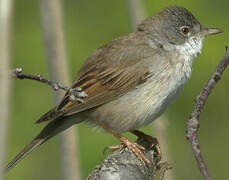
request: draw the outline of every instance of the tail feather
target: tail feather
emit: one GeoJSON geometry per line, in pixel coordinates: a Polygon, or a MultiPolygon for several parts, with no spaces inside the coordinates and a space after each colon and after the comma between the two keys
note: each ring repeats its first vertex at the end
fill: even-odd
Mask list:
{"type": "Polygon", "coordinates": [[[5,173],[6,173],[15,166],[20,162],[18,161],[20,161],[29,154],[36,148],[40,145],[44,143],[47,140],[45,139],[34,139],[31,143],[22,150],[11,162],[7,165],[5,169],[5,173]]]}
{"type": "Polygon", "coordinates": [[[19,153],[6,167],[5,169],[5,173],[7,172],[14,167],[23,159],[28,155],[35,149],[42,144],[54,136],[70,127],[76,123],[82,122],[80,120],[76,120],[74,117],[68,116],[70,117],[59,117],[53,120],[47,124],[34,140],[19,153]]]}

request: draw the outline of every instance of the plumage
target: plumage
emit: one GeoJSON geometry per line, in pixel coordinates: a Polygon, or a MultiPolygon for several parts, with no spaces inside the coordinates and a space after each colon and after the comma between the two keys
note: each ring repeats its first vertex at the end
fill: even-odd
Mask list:
{"type": "Polygon", "coordinates": [[[221,32],[220,30],[207,28],[201,25],[189,11],[184,8],[176,6],[172,6],[167,8],[155,15],[144,20],[138,27],[137,31],[126,35],[116,39],[99,48],[86,59],[83,65],[74,79],[71,89],[80,88],[89,96],[84,98],[85,103],[80,103],[77,101],[72,101],[70,90],[67,92],[58,106],[53,108],[35,122],[38,123],[50,121],[41,132],[21,153],[8,164],[6,171],[15,166],[19,161],[40,145],[52,137],[73,125],[85,121],[100,127],[109,129],[116,133],[132,131],[148,124],[160,116],[173,101],[189,78],[191,74],[193,59],[201,52],[202,42],[207,35],[215,34],[221,32]]]}

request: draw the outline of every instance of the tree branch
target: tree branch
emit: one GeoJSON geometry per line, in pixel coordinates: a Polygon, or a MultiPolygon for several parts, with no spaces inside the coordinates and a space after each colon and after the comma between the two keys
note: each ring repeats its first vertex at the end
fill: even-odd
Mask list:
{"type": "Polygon", "coordinates": [[[21,68],[18,68],[14,69],[11,76],[14,78],[23,79],[27,79],[34,80],[47,84],[52,87],[54,91],[56,91],[60,89],[65,90],[63,91],[67,91],[69,88],[66,86],[56,82],[51,81],[42,77],[42,75],[36,75],[26,74],[22,74],[23,70],[21,68]]]}
{"type": "Polygon", "coordinates": [[[141,139],[136,142],[147,150],[145,152],[146,157],[150,160],[151,164],[149,167],[141,160],[137,159],[135,155],[127,148],[117,151],[114,153],[108,156],[101,165],[97,166],[89,175],[87,179],[88,180],[104,180],[123,179],[130,180],[128,179],[135,180],[144,180],[148,179],[153,180],[163,180],[164,178],[165,172],[170,169],[171,169],[171,166],[166,162],[163,163],[159,162],[158,156],[155,155],[154,150],[153,150],[151,145],[150,145],[143,139],[141,139]]]}
{"type": "Polygon", "coordinates": [[[216,84],[221,78],[222,75],[229,63],[229,48],[227,45],[226,50],[226,54],[221,61],[213,74],[199,95],[196,99],[196,104],[194,110],[189,118],[187,122],[187,129],[186,136],[189,141],[191,144],[194,155],[200,170],[205,180],[210,180],[211,178],[208,172],[208,170],[205,162],[204,162],[202,154],[200,150],[200,145],[197,138],[198,135],[199,123],[200,114],[206,102],[209,95],[216,84]]]}
{"type": "Polygon", "coordinates": [[[11,76],[13,78],[24,79],[28,79],[37,81],[48,85],[51,86],[54,91],[60,90],[60,89],[65,91],[67,92],[68,90],[71,95],[70,96],[70,100],[75,101],[77,101],[81,103],[85,103],[86,102],[82,99],[89,96],[82,90],[82,89],[78,87],[74,88],[70,88],[64,85],[57,82],[52,81],[45,78],[40,75],[22,74],[23,70],[21,68],[17,68],[13,70],[11,76]]]}

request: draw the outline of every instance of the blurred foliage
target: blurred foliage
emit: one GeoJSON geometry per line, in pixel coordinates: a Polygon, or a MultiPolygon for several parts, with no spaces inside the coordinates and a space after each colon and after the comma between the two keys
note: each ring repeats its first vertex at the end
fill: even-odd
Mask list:
{"type": "MultiPolygon", "coordinates": [[[[174,4],[183,6],[187,8],[204,24],[211,27],[215,27],[223,29],[225,33],[209,38],[205,43],[202,53],[196,60],[194,64],[193,73],[192,77],[187,84],[176,101],[167,111],[166,115],[169,120],[169,124],[166,132],[169,142],[169,151],[176,180],[202,179],[194,158],[189,144],[185,137],[186,121],[193,108],[195,98],[203,87],[218,63],[225,52],[225,45],[229,42],[229,38],[228,34],[229,30],[228,12],[229,0],[216,1],[212,0],[200,0],[184,1],[180,0],[160,1],[146,0],[145,4],[149,15],[152,15],[168,5],[174,4]]],[[[70,74],[72,79],[85,58],[91,54],[95,49],[109,41],[130,32],[129,19],[124,0],[96,0],[92,1],[84,0],[68,0],[63,2],[63,6],[65,25],[66,42],[69,60],[70,74]]],[[[229,104],[229,70],[227,70],[222,79],[212,93],[207,103],[201,116],[200,138],[201,146],[204,156],[213,179],[229,179],[228,168],[229,156],[228,131],[229,121],[227,112],[229,104]]],[[[9,129],[8,151],[7,160],[11,159],[14,156],[39,132],[44,125],[34,125],[33,123],[37,118],[53,106],[50,87],[30,80],[13,80],[14,85],[13,87],[11,117],[9,129]]],[[[21,1],[15,1],[12,44],[12,67],[19,67],[23,68],[25,73],[41,74],[48,78],[42,33],[40,24],[39,5],[39,1],[19,0],[21,1]]],[[[38,179],[62,179],[60,171],[59,158],[58,139],[54,138],[34,152],[22,162],[7,175],[7,180],[38,179]]],[[[116,139],[108,134],[98,133],[89,128],[84,124],[78,125],[80,166],[82,174],[82,178],[85,179],[90,171],[106,157],[101,153],[105,147],[118,143],[116,139]]],[[[154,135],[152,131],[153,123],[143,130],[149,134],[154,135]]]]}

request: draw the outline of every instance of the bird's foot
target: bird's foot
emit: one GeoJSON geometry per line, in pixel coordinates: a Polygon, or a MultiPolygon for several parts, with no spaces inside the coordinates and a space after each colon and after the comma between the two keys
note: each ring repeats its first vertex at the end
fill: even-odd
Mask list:
{"type": "Polygon", "coordinates": [[[112,152],[114,152],[114,151],[122,149],[127,148],[132,152],[133,152],[136,157],[143,160],[147,165],[150,165],[150,162],[144,154],[145,148],[138,144],[134,142],[132,142],[128,139],[124,137],[120,137],[119,139],[122,143],[122,144],[114,146],[112,146],[108,147],[108,150],[112,152]]]}
{"type": "MultiPolygon", "coordinates": [[[[112,152],[123,149],[126,147],[122,142],[122,144],[111,146],[110,145],[107,149],[111,152],[112,152]]],[[[137,147],[142,151],[145,151],[145,148],[142,146],[138,144],[133,142],[136,146],[137,147]]]]}
{"type": "Polygon", "coordinates": [[[120,145],[106,148],[104,151],[106,151],[106,149],[111,150],[112,152],[119,149],[127,148],[132,152],[133,152],[136,157],[143,160],[146,164],[148,166],[150,166],[151,163],[150,162],[147,158],[143,152],[145,151],[145,148],[138,144],[130,141],[130,140],[118,133],[114,130],[110,128],[104,124],[100,122],[99,124],[97,121],[97,124],[104,128],[106,130],[117,138],[122,144],[120,145]]]}

